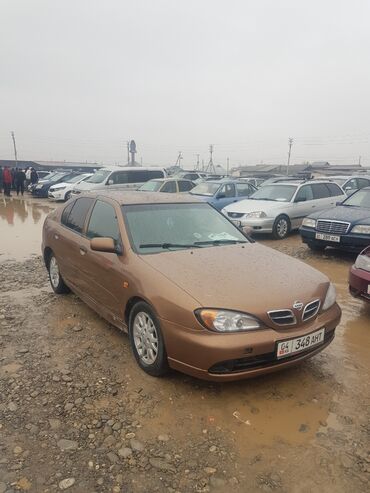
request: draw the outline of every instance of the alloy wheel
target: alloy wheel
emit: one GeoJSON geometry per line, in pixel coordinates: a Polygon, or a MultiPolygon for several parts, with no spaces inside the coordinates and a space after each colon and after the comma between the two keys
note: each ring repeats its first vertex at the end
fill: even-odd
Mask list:
{"type": "Polygon", "coordinates": [[[140,312],[136,314],[133,324],[133,337],[136,350],[141,361],[147,365],[152,365],[156,361],[158,354],[158,334],[154,323],[151,317],[146,312],[140,312]]]}
{"type": "Polygon", "coordinates": [[[53,287],[56,288],[58,287],[60,281],[60,277],[58,265],[56,260],[54,256],[50,259],[49,269],[50,279],[50,280],[53,287]]]}

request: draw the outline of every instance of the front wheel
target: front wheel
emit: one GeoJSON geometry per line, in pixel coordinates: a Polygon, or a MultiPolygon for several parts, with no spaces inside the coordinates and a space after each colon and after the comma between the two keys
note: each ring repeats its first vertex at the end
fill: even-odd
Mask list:
{"type": "Polygon", "coordinates": [[[65,201],[68,201],[71,197],[71,191],[68,191],[65,195],[65,201]]]}
{"type": "Polygon", "coordinates": [[[65,284],[63,279],[60,273],[58,264],[55,257],[52,253],[49,259],[48,266],[49,278],[51,286],[53,290],[57,294],[65,294],[70,292],[70,290],[66,284],[65,284]]]}
{"type": "Polygon", "coordinates": [[[151,307],[146,302],[140,302],[135,305],[130,314],[129,321],[129,336],[131,347],[138,365],[149,375],[158,377],[166,374],[169,369],[166,350],[159,322],[151,307]]]}
{"type": "Polygon", "coordinates": [[[286,238],[290,231],[290,222],[287,216],[279,216],[275,221],[273,227],[272,234],[275,239],[282,239],[286,238]]]}

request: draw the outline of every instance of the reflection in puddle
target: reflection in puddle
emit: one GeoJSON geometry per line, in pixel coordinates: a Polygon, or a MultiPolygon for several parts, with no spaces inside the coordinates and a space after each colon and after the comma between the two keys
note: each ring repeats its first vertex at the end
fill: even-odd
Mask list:
{"type": "Polygon", "coordinates": [[[53,205],[34,200],[26,197],[22,198],[8,198],[0,197],[0,261],[8,260],[12,259],[19,260],[25,259],[32,254],[40,254],[41,241],[42,237],[42,225],[47,214],[53,209],[53,205]]]}

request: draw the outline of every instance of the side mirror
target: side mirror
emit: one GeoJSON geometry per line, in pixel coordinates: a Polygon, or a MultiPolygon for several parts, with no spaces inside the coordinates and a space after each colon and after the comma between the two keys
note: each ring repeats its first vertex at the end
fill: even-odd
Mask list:
{"type": "Polygon", "coordinates": [[[216,199],[221,199],[226,198],[226,195],[222,193],[220,195],[219,193],[216,197],[216,199]]]}
{"type": "Polygon", "coordinates": [[[107,183],[107,185],[113,185],[114,183],[115,182],[111,179],[109,179],[107,183]]]}
{"type": "Polygon", "coordinates": [[[305,202],[306,201],[306,197],[302,197],[295,199],[296,204],[297,203],[301,202],[305,202]]]}
{"type": "Polygon", "coordinates": [[[113,239],[108,237],[95,237],[90,240],[90,246],[91,250],[96,251],[110,253],[117,253],[117,249],[116,247],[113,239]]]}

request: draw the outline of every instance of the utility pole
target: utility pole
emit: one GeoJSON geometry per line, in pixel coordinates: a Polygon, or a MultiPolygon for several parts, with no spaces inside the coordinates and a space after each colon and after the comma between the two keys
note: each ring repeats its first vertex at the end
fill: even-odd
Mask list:
{"type": "Polygon", "coordinates": [[[229,157],[227,157],[227,176],[229,176],[229,157]]]}
{"type": "Polygon", "coordinates": [[[178,156],[176,161],[175,166],[179,166],[181,169],[181,160],[183,159],[182,157],[182,153],[183,152],[179,151],[178,156]]]}
{"type": "Polygon", "coordinates": [[[360,154],[358,161],[358,165],[361,166],[361,160],[362,156],[360,154]]]}
{"type": "Polygon", "coordinates": [[[289,169],[291,153],[291,149],[293,144],[293,138],[289,138],[288,143],[289,147],[288,154],[287,167],[286,172],[287,176],[289,173],[289,169]]]}
{"type": "Polygon", "coordinates": [[[196,154],[197,158],[197,162],[195,170],[196,169],[198,171],[199,171],[200,161],[199,162],[200,154],[196,154]]]}
{"type": "Polygon", "coordinates": [[[206,169],[206,172],[210,172],[215,174],[215,169],[213,161],[213,145],[211,144],[209,148],[210,156],[209,162],[206,169]]]}
{"type": "Polygon", "coordinates": [[[12,131],[11,134],[13,142],[14,151],[15,159],[15,167],[18,167],[17,153],[15,137],[14,131],[12,131]]]}
{"type": "Polygon", "coordinates": [[[128,141],[124,142],[126,143],[127,157],[127,165],[129,165],[130,161],[130,150],[129,146],[130,142],[128,141]]]}

